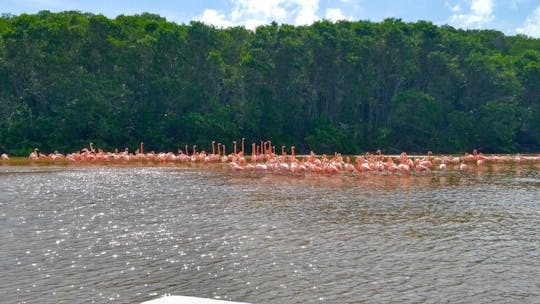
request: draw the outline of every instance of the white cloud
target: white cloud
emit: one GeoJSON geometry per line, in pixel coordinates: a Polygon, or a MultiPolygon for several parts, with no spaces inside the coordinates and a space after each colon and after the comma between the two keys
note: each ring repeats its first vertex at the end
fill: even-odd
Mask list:
{"type": "Polygon", "coordinates": [[[243,25],[245,28],[250,29],[252,30],[261,25],[266,23],[261,22],[261,20],[253,19],[250,19],[243,21],[241,25],[243,25]]]}
{"type": "Polygon", "coordinates": [[[198,19],[201,21],[207,24],[216,25],[214,26],[221,27],[228,27],[232,25],[232,23],[227,20],[225,15],[215,10],[211,9],[206,9],[203,13],[203,15],[198,19]]]}
{"type": "Polygon", "coordinates": [[[339,8],[329,8],[328,10],[327,8],[325,15],[325,19],[335,22],[341,20],[345,20],[347,19],[339,8]]]}
{"type": "Polygon", "coordinates": [[[456,13],[461,11],[461,8],[459,4],[455,5],[451,7],[450,8],[451,11],[455,13],[456,13]]]}
{"type": "Polygon", "coordinates": [[[481,16],[488,16],[492,14],[493,10],[493,4],[492,0],[473,0],[471,5],[471,9],[474,14],[481,16]]]}
{"type": "Polygon", "coordinates": [[[320,19],[317,13],[319,9],[319,0],[230,0],[233,7],[231,11],[227,14],[221,14],[214,10],[206,10],[198,19],[206,23],[221,26],[242,25],[249,29],[253,29],[260,25],[267,24],[273,21],[280,23],[292,23],[296,25],[301,25],[310,24],[320,19]]]}
{"type": "MultiPolygon", "coordinates": [[[[494,19],[493,10],[494,6],[493,4],[493,0],[472,0],[468,1],[470,5],[468,13],[464,14],[453,14],[450,19],[450,23],[458,27],[465,28],[479,28],[489,23],[494,19]]],[[[460,9],[458,5],[454,6],[449,6],[451,10],[456,13],[460,11],[460,9]]]]}
{"type": "Polygon", "coordinates": [[[298,14],[295,20],[295,25],[308,25],[321,18],[317,14],[319,4],[319,0],[305,0],[303,1],[295,1],[300,5],[300,9],[298,14]]]}
{"type": "Polygon", "coordinates": [[[447,1],[445,1],[445,7],[449,9],[451,12],[456,13],[460,12],[461,11],[461,7],[458,2],[458,4],[452,4],[451,2],[447,1]]]}
{"type": "Polygon", "coordinates": [[[272,20],[280,20],[287,17],[287,12],[284,7],[289,1],[281,0],[232,0],[234,6],[231,15],[232,22],[240,22],[249,19],[261,20],[262,24],[272,20]]]}
{"type": "Polygon", "coordinates": [[[516,32],[527,35],[531,37],[538,38],[540,38],[540,6],[538,6],[532,14],[527,17],[522,27],[516,29],[516,32]]]}

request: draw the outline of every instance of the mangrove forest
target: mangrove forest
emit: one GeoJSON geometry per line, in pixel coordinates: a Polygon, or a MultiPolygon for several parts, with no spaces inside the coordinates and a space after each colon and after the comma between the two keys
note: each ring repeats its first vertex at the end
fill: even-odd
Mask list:
{"type": "Polygon", "coordinates": [[[0,152],[26,156],[35,148],[45,151],[76,151],[92,142],[95,146],[110,150],[127,147],[135,150],[142,140],[148,150],[173,151],[187,144],[209,149],[212,140],[229,143],[245,138],[248,143],[266,140],[285,145],[294,145],[299,153],[332,153],[336,151],[353,154],[381,149],[386,153],[410,152],[461,153],[475,148],[483,152],[538,152],[540,148],[540,40],[521,35],[509,36],[495,30],[462,30],[425,21],[405,22],[399,19],[387,19],[381,22],[361,21],[319,21],[305,27],[274,23],[249,30],[242,27],[218,28],[194,21],[188,24],[177,24],[155,14],[121,15],[113,19],[100,15],[72,11],[57,13],[43,11],[36,14],[4,15],[0,16],[0,152]]]}

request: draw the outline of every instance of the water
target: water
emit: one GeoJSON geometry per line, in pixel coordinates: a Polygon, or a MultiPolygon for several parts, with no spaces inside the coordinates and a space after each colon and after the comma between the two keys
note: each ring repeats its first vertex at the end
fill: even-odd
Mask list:
{"type": "Polygon", "coordinates": [[[175,167],[60,167],[0,166],[0,303],[136,303],[168,294],[193,296],[261,303],[540,303],[540,169],[536,164],[475,172],[443,172],[414,176],[312,176],[264,175],[175,167]]]}

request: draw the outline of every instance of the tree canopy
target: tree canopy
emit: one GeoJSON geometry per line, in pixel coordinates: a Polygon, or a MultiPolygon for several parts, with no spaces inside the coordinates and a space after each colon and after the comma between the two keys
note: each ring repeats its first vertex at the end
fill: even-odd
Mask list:
{"type": "Polygon", "coordinates": [[[142,140],[148,148],[167,152],[191,143],[205,148],[213,140],[228,142],[244,137],[249,141],[267,140],[286,145],[295,145],[298,152],[355,153],[381,148],[391,153],[401,151],[459,153],[476,148],[485,152],[539,151],[540,147],[540,40],[520,35],[511,37],[493,30],[461,30],[424,21],[409,23],[396,19],[387,19],[379,23],[364,21],[316,22],[308,27],[272,24],[250,31],[242,27],[220,29],[197,22],[178,25],[152,13],[111,19],[98,15],[71,11],[59,13],[44,11],[37,14],[3,15],[0,19],[0,151],[24,156],[35,147],[45,150],[75,151],[91,142],[105,149],[136,147],[142,140]]]}

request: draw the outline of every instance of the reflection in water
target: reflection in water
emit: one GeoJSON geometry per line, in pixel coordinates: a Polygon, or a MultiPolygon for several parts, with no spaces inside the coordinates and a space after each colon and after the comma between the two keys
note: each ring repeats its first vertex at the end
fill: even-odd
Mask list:
{"type": "Polygon", "coordinates": [[[4,167],[0,168],[0,265],[4,280],[0,280],[0,294],[6,303],[29,302],[51,303],[66,302],[104,302],[135,303],[165,294],[176,294],[236,300],[255,303],[438,302],[515,302],[534,303],[540,301],[540,286],[537,282],[540,237],[537,232],[540,225],[540,174],[537,168],[508,166],[468,172],[436,172],[426,175],[399,176],[373,175],[345,176],[307,176],[234,173],[223,170],[209,171],[175,167],[4,167]]]}

